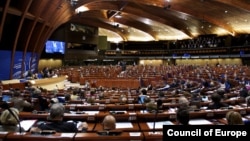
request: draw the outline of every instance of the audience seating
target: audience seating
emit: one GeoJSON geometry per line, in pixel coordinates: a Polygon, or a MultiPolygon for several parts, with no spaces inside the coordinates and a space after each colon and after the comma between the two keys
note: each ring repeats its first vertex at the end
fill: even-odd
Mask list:
{"type": "MultiPolygon", "coordinates": [[[[159,85],[159,81],[161,81],[163,76],[157,70],[156,74],[152,73],[153,68],[149,66],[144,68],[140,67],[137,68],[138,74],[131,78],[119,78],[115,77],[119,71],[119,69],[115,69],[110,72],[111,74],[103,74],[101,70],[91,71],[89,70],[95,70],[95,68],[81,68],[81,70],[75,70],[71,72],[67,72],[73,82],[79,82],[83,84],[87,81],[89,81],[91,85],[96,87],[101,86],[106,86],[110,87],[110,91],[104,91],[104,98],[99,98],[97,92],[94,103],[87,103],[87,99],[73,100],[65,104],[67,113],[64,116],[64,120],[70,120],[75,122],[80,121],[87,121],[89,126],[86,133],[57,133],[50,135],[36,135],[28,133],[23,134],[13,133],[5,133],[0,134],[0,138],[7,141],[28,140],[58,140],[58,138],[63,141],[76,141],[84,140],[88,141],[101,140],[124,140],[158,141],[162,140],[162,129],[149,127],[154,122],[160,123],[167,122],[175,123],[176,119],[176,115],[175,111],[178,106],[178,100],[180,96],[186,96],[189,100],[191,97],[191,93],[188,97],[184,93],[176,94],[172,93],[172,90],[177,90],[181,87],[172,88],[164,94],[166,98],[162,99],[163,103],[159,113],[151,113],[146,110],[146,104],[138,104],[137,98],[138,94],[135,90],[141,86],[138,78],[139,74],[143,75],[144,85],[155,83],[154,86],[159,85]],[[118,128],[124,132],[116,136],[105,136],[97,134],[97,132],[103,129],[101,123],[105,115],[112,114],[116,117],[118,125],[132,125],[132,127],[120,127],[118,128]],[[121,93],[127,96],[128,101],[122,104],[119,100],[121,93]],[[133,92],[127,92],[128,88],[133,89],[133,92]],[[82,74],[81,71],[89,72],[89,74],[82,74]],[[117,91],[111,90],[114,86],[117,91]],[[85,76],[78,77],[79,75],[87,75],[85,76]],[[94,78],[93,75],[99,76],[94,78]],[[108,75],[110,78],[103,76],[108,75]]],[[[234,110],[239,112],[243,116],[250,114],[250,108],[244,106],[245,100],[239,97],[239,91],[238,82],[234,80],[233,75],[227,75],[234,87],[230,91],[226,93],[226,99],[223,99],[223,102],[227,103],[233,107],[223,109],[211,110],[203,109],[212,101],[200,102],[201,108],[202,109],[190,111],[190,119],[205,119],[216,125],[219,124],[226,124],[224,117],[229,110],[234,110]]],[[[179,72],[185,73],[185,78],[195,82],[193,86],[187,90],[189,91],[199,89],[200,87],[200,77],[210,81],[209,74],[202,72],[199,79],[190,67],[184,67],[182,68],[175,68],[177,72],[170,72],[166,82],[172,83],[175,75],[181,81],[182,77],[177,76],[179,72]]],[[[33,112],[20,112],[20,120],[27,119],[37,119],[40,121],[45,121],[49,113],[45,112],[37,111],[37,113],[33,112]]],[[[210,95],[220,88],[220,83],[215,83],[214,85],[203,89],[204,91],[204,95],[207,95],[209,100],[210,95]]],[[[63,96],[65,91],[61,90],[55,95],[52,91],[43,97],[50,98],[53,96],[63,96]]],[[[159,97],[157,91],[148,91],[148,96],[155,101],[159,97]]],[[[216,71],[216,77],[220,78],[221,74],[224,74],[225,69],[212,68],[216,71]]],[[[28,99],[31,98],[28,93],[23,95],[28,99]]],[[[34,98],[33,105],[37,102],[34,98]]],[[[246,77],[246,75],[242,75],[242,77],[246,77]]],[[[250,76],[247,72],[247,77],[250,76]]]]}

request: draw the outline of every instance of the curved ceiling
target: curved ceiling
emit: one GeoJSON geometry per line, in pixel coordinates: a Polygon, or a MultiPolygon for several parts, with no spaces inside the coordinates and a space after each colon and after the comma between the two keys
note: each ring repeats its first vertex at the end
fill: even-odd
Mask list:
{"type": "Polygon", "coordinates": [[[14,51],[17,47],[27,50],[34,50],[41,52],[45,42],[59,26],[68,23],[77,23],[97,27],[99,28],[99,35],[103,35],[108,37],[108,41],[114,42],[131,41],[149,41],[172,40],[190,39],[202,35],[210,34],[223,35],[231,35],[236,36],[239,34],[250,34],[250,0],[52,0],[24,0],[20,1],[12,0],[5,1],[0,1],[0,40],[3,45],[7,47],[12,46],[14,51]],[[9,36],[14,40],[13,44],[8,40],[9,36]],[[34,45],[37,49],[33,49],[34,45]],[[10,29],[14,32],[9,32],[10,29]],[[20,35],[27,35],[25,36],[18,36],[20,35]]]}
{"type": "Polygon", "coordinates": [[[168,0],[71,0],[71,4],[76,11],[70,21],[92,26],[98,26],[100,35],[108,36],[108,40],[112,42],[129,41],[141,41],[176,40],[192,38],[197,36],[206,34],[227,35],[229,34],[234,36],[238,34],[246,34],[250,33],[250,1],[244,0],[168,0]]]}

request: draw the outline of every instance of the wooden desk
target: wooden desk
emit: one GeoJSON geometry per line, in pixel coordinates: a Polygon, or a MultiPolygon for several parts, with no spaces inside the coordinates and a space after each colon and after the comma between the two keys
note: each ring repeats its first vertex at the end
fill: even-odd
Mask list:
{"type": "Polygon", "coordinates": [[[31,85],[36,87],[40,87],[44,89],[46,89],[50,91],[56,89],[64,89],[64,81],[66,80],[66,76],[62,76],[53,78],[35,79],[33,80],[28,80],[31,85]]]}
{"type": "MultiPolygon", "coordinates": [[[[96,114],[103,114],[103,112],[101,111],[85,111],[85,112],[80,114],[76,113],[65,113],[63,119],[66,120],[75,120],[91,122],[96,122],[96,114]]],[[[43,120],[47,120],[47,118],[49,114],[47,113],[35,114],[31,112],[20,112],[19,115],[20,119],[34,119],[43,120]]]]}
{"type": "Polygon", "coordinates": [[[155,132],[143,132],[144,136],[144,141],[163,141],[163,132],[161,131],[157,131],[155,132]]]}
{"type": "Polygon", "coordinates": [[[135,112],[137,113],[137,117],[138,121],[154,121],[155,118],[155,116],[157,121],[161,121],[169,119],[172,119],[170,118],[175,119],[176,117],[176,113],[173,113],[173,114],[166,111],[164,111],[161,113],[157,113],[157,115],[154,113],[150,113],[146,110],[142,111],[144,110],[140,111],[135,112]],[[171,116],[174,115],[174,117],[171,116]]]}
{"type": "Polygon", "coordinates": [[[145,110],[146,109],[146,105],[144,104],[134,104],[135,110],[145,110]]]}
{"type": "Polygon", "coordinates": [[[99,141],[97,140],[104,141],[130,141],[134,140],[139,141],[143,141],[144,135],[143,137],[143,133],[139,132],[138,131],[138,135],[131,135],[134,133],[126,132],[122,132],[120,135],[116,136],[103,136],[99,135],[96,133],[77,133],[74,139],[74,141],[99,141]]]}
{"type": "Polygon", "coordinates": [[[127,104],[106,104],[107,110],[110,110],[108,111],[113,110],[128,110],[129,108],[128,109],[129,105],[127,104]]]}
{"type": "Polygon", "coordinates": [[[21,80],[17,79],[13,79],[11,80],[5,80],[0,82],[2,82],[3,90],[8,90],[12,88],[13,89],[18,89],[22,90],[25,89],[25,85],[26,86],[28,82],[21,82],[21,80]]]}
{"type": "Polygon", "coordinates": [[[156,121],[155,124],[155,129],[154,126],[154,121],[149,121],[151,122],[140,122],[138,123],[141,131],[148,131],[146,132],[153,131],[162,131],[163,129],[163,125],[174,125],[177,123],[170,121],[156,121]]]}
{"type": "Polygon", "coordinates": [[[0,134],[0,141],[5,141],[6,139],[6,135],[7,137],[8,132],[5,132],[1,131],[0,134]]]}
{"type": "Polygon", "coordinates": [[[29,132],[23,133],[25,134],[20,134],[16,132],[12,133],[9,133],[6,138],[5,141],[32,141],[36,140],[41,141],[73,141],[74,139],[75,133],[57,133],[49,135],[38,135],[32,134],[29,132]]]}
{"type": "Polygon", "coordinates": [[[112,114],[116,119],[116,121],[125,122],[129,122],[127,121],[132,122],[137,121],[137,116],[136,112],[132,111],[105,111],[107,112],[98,113],[100,114],[96,115],[97,121],[102,122],[102,121],[106,115],[112,114]]]}
{"type": "MultiPolygon", "coordinates": [[[[140,130],[140,128],[137,122],[136,123],[134,122],[117,122],[116,125],[116,129],[121,130],[125,132],[139,132],[140,130]]],[[[94,129],[94,131],[99,131],[103,130],[103,125],[101,123],[97,123],[94,129]]]]}
{"type": "Polygon", "coordinates": [[[31,112],[20,112],[19,114],[19,118],[22,119],[34,119],[43,120],[47,119],[48,115],[49,114],[45,112],[40,114],[35,114],[31,112]]]}
{"type": "Polygon", "coordinates": [[[93,105],[85,103],[83,104],[66,104],[65,107],[66,109],[74,111],[79,111],[77,110],[84,111],[95,111],[106,110],[106,105],[104,104],[97,104],[93,105]]]}

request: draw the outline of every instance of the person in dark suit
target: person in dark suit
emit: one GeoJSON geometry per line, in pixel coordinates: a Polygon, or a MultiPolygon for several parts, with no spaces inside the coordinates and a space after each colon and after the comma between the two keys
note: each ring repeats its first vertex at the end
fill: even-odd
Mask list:
{"type": "Polygon", "coordinates": [[[208,106],[208,109],[219,109],[223,107],[228,107],[229,105],[225,103],[224,103],[220,100],[222,99],[220,95],[217,93],[213,93],[211,96],[212,104],[211,102],[208,106]]]}
{"type": "Polygon", "coordinates": [[[32,104],[28,101],[24,99],[21,95],[20,90],[14,90],[13,92],[13,96],[10,100],[10,102],[14,103],[13,104],[13,107],[19,109],[17,110],[21,112],[24,111],[29,112],[33,110],[32,104]]]}
{"type": "Polygon", "coordinates": [[[183,108],[179,108],[177,111],[176,115],[177,125],[189,125],[190,117],[190,113],[188,112],[190,112],[188,108],[186,107],[181,107],[183,108]]]}
{"type": "Polygon", "coordinates": [[[31,128],[31,132],[38,132],[42,130],[53,130],[57,132],[77,132],[85,131],[86,130],[88,126],[86,122],[82,122],[77,128],[77,124],[73,122],[69,122],[63,121],[64,112],[65,108],[61,103],[54,103],[50,108],[50,112],[48,117],[48,121],[46,122],[41,123],[36,127],[31,128]]]}

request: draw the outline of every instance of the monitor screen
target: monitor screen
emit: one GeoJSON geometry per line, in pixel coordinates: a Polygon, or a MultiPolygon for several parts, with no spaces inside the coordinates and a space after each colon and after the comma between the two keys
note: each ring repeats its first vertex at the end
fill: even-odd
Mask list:
{"type": "Polygon", "coordinates": [[[11,96],[9,95],[2,95],[2,101],[7,102],[9,102],[11,98],[11,96]]]}
{"type": "Polygon", "coordinates": [[[47,53],[59,53],[64,54],[65,52],[65,42],[61,41],[55,41],[49,40],[46,42],[45,51],[47,53]]]}
{"type": "Polygon", "coordinates": [[[61,103],[65,103],[65,97],[63,96],[58,96],[57,98],[60,104],[61,103]]]}

